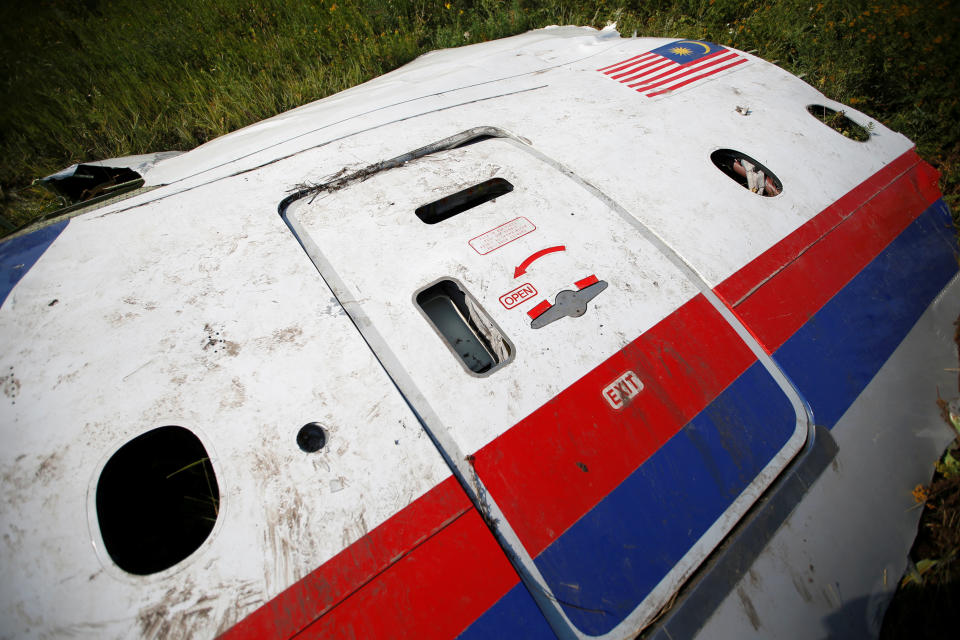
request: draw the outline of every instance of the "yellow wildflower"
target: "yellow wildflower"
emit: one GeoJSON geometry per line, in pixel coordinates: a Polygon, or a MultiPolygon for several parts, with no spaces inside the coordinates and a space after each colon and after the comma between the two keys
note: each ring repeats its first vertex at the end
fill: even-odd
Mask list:
{"type": "Polygon", "coordinates": [[[912,493],[914,500],[918,503],[924,503],[928,499],[929,495],[928,489],[924,486],[919,484],[913,489],[912,493]]]}

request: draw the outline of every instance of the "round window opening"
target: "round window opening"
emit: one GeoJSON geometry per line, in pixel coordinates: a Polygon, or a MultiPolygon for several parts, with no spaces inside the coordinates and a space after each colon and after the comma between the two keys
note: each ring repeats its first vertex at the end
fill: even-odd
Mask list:
{"type": "Polygon", "coordinates": [[[190,555],[206,540],[213,528],[219,512],[219,488],[207,452],[198,438],[187,429],[177,426],[164,426],[142,434],[121,447],[107,462],[99,478],[96,493],[97,517],[105,547],[111,558],[120,568],[132,574],[147,575],[170,568],[190,555]]]}
{"type": "Polygon", "coordinates": [[[718,149],[711,154],[710,158],[714,165],[722,172],[740,185],[754,193],[769,197],[779,195],[783,189],[783,185],[776,175],[765,166],[751,157],[741,152],[730,149],[718,149]]]}

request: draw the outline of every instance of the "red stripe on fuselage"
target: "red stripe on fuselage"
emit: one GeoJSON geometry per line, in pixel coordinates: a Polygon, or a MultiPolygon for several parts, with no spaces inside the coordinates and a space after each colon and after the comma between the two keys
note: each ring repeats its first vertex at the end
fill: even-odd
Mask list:
{"type": "Polygon", "coordinates": [[[473,465],[527,550],[534,557],[618,485],[755,361],[754,355],[703,296],[698,295],[501,436],[476,452],[473,465]],[[642,391],[619,409],[612,409],[601,394],[611,380],[628,371],[635,372],[645,386],[642,391]]]}
{"type": "Polygon", "coordinates": [[[937,186],[938,173],[911,150],[848,193],[718,286],[715,291],[739,317],[770,354],[775,351],[940,196],[937,186]]]}
{"type": "Polygon", "coordinates": [[[223,637],[231,640],[293,637],[320,619],[325,622],[320,626],[329,637],[351,637],[359,629],[355,637],[449,637],[464,629],[519,581],[517,576],[453,476],[442,482],[230,629],[223,637]],[[432,612],[426,621],[412,606],[432,612]],[[357,602],[368,608],[362,617],[357,614],[357,602]],[[382,636],[369,635],[370,629],[384,629],[382,636]],[[397,576],[406,576],[407,582],[397,581],[397,576]]]}
{"type": "MultiPolygon", "coordinates": [[[[702,296],[697,296],[477,453],[473,464],[530,554],[534,557],[624,480],[755,361],[752,353],[702,296]],[[637,374],[646,387],[620,409],[612,409],[602,398],[603,387],[627,370],[637,374]]],[[[442,638],[455,636],[478,618],[519,581],[516,574],[461,488],[450,477],[245,619],[225,635],[231,638],[272,638],[293,636],[442,638]]],[[[775,350],[937,198],[936,173],[911,150],[860,185],[718,286],[715,291],[741,317],[769,351],[775,350]]]]}
{"type": "Polygon", "coordinates": [[[447,640],[456,636],[491,607],[520,580],[477,511],[471,508],[443,531],[429,539],[387,570],[305,630],[298,638],[370,638],[428,640],[447,640]]]}

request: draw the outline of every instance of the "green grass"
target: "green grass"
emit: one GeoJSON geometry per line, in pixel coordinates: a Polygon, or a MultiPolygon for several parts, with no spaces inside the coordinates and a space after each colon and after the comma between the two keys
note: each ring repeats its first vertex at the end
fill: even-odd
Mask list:
{"type": "Polygon", "coordinates": [[[539,0],[452,0],[448,3],[411,0],[317,0],[300,2],[273,0],[167,0],[158,4],[131,0],[47,1],[4,5],[0,10],[0,198],[5,218],[20,226],[57,205],[30,182],[74,162],[168,149],[186,150],[230,131],[381,75],[430,50],[494,39],[555,23],[600,26],[616,19],[622,34],[701,38],[751,51],[796,73],[834,99],[855,106],[916,141],[922,155],[941,169],[947,198],[956,209],[960,192],[960,108],[957,77],[960,16],[957,2],[830,1],[746,3],[738,0],[620,2],[539,0]]]}

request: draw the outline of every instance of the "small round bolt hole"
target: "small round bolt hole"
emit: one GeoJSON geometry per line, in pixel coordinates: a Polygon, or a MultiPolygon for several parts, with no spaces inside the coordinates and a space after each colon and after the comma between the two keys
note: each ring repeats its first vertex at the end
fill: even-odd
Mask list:
{"type": "Polygon", "coordinates": [[[297,443],[301,450],[308,453],[312,453],[318,451],[325,445],[327,437],[323,428],[318,422],[312,422],[303,426],[299,431],[297,435],[297,443]]]}

